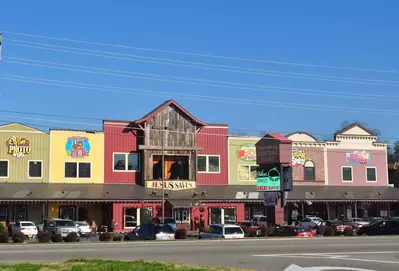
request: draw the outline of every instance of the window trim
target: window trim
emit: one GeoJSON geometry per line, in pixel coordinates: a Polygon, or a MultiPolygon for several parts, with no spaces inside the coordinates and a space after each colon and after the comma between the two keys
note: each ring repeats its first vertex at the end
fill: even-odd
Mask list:
{"type": "Polygon", "coordinates": [[[43,160],[28,160],[28,170],[27,175],[28,179],[43,179],[43,160]],[[29,176],[30,166],[30,162],[40,162],[41,164],[41,176],[39,177],[31,177],[29,176]]]}
{"type": "Polygon", "coordinates": [[[237,180],[240,181],[246,182],[250,181],[254,182],[252,181],[256,181],[256,177],[255,179],[243,180],[242,180],[238,178],[239,174],[239,168],[240,166],[244,166],[248,167],[248,172],[250,177],[251,173],[250,175],[251,172],[250,167],[259,167],[259,165],[247,164],[237,164],[237,180]]]}
{"type": "Polygon", "coordinates": [[[197,167],[197,173],[204,174],[220,174],[221,170],[221,164],[220,155],[215,154],[199,154],[196,159],[197,167]],[[209,169],[209,157],[213,157],[218,157],[219,161],[219,168],[218,172],[210,172],[209,169]],[[206,171],[198,171],[198,157],[200,157],[201,156],[206,157],[206,171]]]}
{"type": "Polygon", "coordinates": [[[305,162],[303,166],[304,170],[303,171],[304,177],[304,181],[316,181],[316,168],[315,164],[313,160],[309,160],[305,161],[305,162]],[[312,179],[306,179],[306,168],[313,168],[314,178],[312,179]],[[307,163],[311,163],[313,165],[311,166],[306,166],[307,163]]]}
{"type": "Polygon", "coordinates": [[[141,172],[141,153],[139,152],[113,152],[112,155],[112,171],[115,172],[141,172]],[[128,163],[128,155],[131,154],[137,154],[138,156],[139,169],[137,170],[129,170],[127,169],[128,163]],[[124,154],[125,156],[125,170],[116,170],[114,169],[115,161],[115,154],[124,154]]]}
{"type": "Polygon", "coordinates": [[[353,167],[351,166],[341,166],[341,181],[345,183],[352,183],[353,181],[353,167]],[[344,180],[343,177],[343,168],[351,168],[351,178],[350,182],[349,180],[344,180]]]}
{"type": "Polygon", "coordinates": [[[367,167],[365,167],[365,172],[366,182],[370,182],[373,183],[377,182],[377,167],[369,166],[367,167]],[[375,180],[368,180],[367,175],[367,169],[370,168],[371,168],[375,170],[375,180]]]}
{"type": "Polygon", "coordinates": [[[0,176],[1,179],[4,179],[9,178],[10,174],[10,163],[9,159],[0,159],[0,162],[5,161],[3,162],[7,162],[7,176],[0,176]]]}
{"type": "Polygon", "coordinates": [[[92,179],[92,175],[93,169],[92,164],[94,164],[90,161],[78,161],[80,162],[75,161],[64,161],[64,179],[79,179],[88,180],[92,179]],[[67,177],[65,176],[66,172],[65,167],[66,163],[76,163],[77,165],[77,177],[67,177]],[[79,175],[80,163],[89,163],[90,165],[90,177],[79,177],[79,175]]]}

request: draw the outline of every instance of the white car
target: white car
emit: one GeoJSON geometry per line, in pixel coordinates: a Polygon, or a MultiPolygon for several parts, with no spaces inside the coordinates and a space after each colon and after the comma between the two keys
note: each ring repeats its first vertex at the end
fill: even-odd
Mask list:
{"type": "Polygon", "coordinates": [[[75,221],[75,225],[78,227],[80,235],[82,236],[89,237],[91,234],[92,233],[92,229],[90,225],[85,221],[75,221]]]}
{"type": "Polygon", "coordinates": [[[252,221],[256,223],[257,225],[262,226],[267,226],[268,222],[267,220],[267,216],[261,215],[256,215],[254,216],[252,221]]]}
{"type": "Polygon", "coordinates": [[[316,225],[320,225],[323,220],[321,218],[317,217],[306,217],[301,221],[299,222],[299,226],[300,226],[306,229],[313,227],[316,225]]]}
{"type": "Polygon", "coordinates": [[[19,221],[12,225],[11,228],[13,234],[20,232],[22,233],[29,238],[31,238],[37,236],[38,232],[38,228],[37,227],[33,222],[29,221],[19,221]]]}
{"type": "Polygon", "coordinates": [[[227,225],[217,224],[214,224],[210,225],[209,230],[208,232],[201,232],[199,235],[199,239],[212,238],[220,238],[231,239],[244,238],[245,234],[241,227],[237,225],[227,225]]]}

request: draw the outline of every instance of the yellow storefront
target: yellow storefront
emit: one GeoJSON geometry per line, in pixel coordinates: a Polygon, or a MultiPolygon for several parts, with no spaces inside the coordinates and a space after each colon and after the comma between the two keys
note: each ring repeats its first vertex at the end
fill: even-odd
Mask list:
{"type": "Polygon", "coordinates": [[[104,165],[104,136],[103,132],[95,132],[60,130],[50,130],[50,183],[103,183],[104,181],[103,173],[104,165]]]}

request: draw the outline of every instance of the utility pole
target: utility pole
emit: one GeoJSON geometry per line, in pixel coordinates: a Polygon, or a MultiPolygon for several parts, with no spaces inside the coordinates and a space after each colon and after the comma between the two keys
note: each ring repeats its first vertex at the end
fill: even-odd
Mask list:
{"type": "Polygon", "coordinates": [[[165,178],[164,171],[165,167],[164,162],[164,148],[165,132],[164,134],[165,129],[162,129],[162,135],[161,146],[162,146],[161,150],[162,154],[161,153],[162,161],[162,224],[164,224],[165,214],[165,209],[164,211],[165,205],[165,189],[164,184],[165,178]]]}

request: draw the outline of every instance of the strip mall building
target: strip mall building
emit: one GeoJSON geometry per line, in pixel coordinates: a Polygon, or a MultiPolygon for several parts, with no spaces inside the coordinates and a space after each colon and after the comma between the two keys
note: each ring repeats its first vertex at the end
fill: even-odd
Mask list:
{"type": "Polygon", "coordinates": [[[198,119],[174,101],[170,99],[140,119],[133,121],[103,120],[103,131],[51,130],[47,133],[14,122],[0,127],[0,140],[5,143],[0,146],[0,221],[31,220],[38,223],[45,217],[58,217],[80,220],[95,221],[97,225],[109,225],[114,219],[117,231],[129,231],[134,227],[162,214],[162,173],[165,180],[165,216],[175,218],[180,227],[195,230],[201,220],[207,225],[211,223],[229,223],[251,219],[255,215],[267,214],[269,221],[277,223],[289,221],[292,210],[297,209],[303,215],[315,214],[327,219],[343,217],[391,216],[396,214],[399,192],[388,184],[387,144],[378,142],[375,134],[358,124],[354,124],[336,133],[333,141],[320,141],[305,132],[297,132],[289,135],[267,134],[275,140],[283,141],[292,153],[294,188],[289,194],[286,208],[281,208],[279,200],[256,191],[256,180],[257,167],[255,145],[261,137],[228,137],[228,126],[224,124],[211,124],[198,119]],[[164,172],[162,172],[162,152],[164,156],[164,172]]]}

